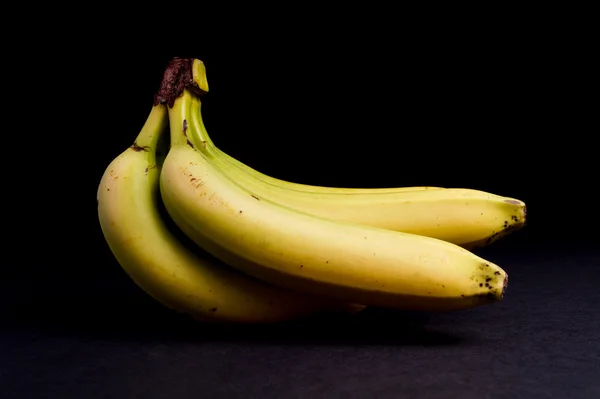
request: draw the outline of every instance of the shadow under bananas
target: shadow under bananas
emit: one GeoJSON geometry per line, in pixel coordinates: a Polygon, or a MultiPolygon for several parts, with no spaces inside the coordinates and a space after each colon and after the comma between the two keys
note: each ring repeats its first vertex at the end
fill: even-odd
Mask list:
{"type": "MultiPolygon", "coordinates": [[[[0,328],[5,333],[25,334],[30,333],[77,339],[148,343],[212,343],[223,342],[242,343],[247,345],[390,345],[442,346],[467,344],[477,339],[452,331],[444,315],[414,312],[404,312],[372,308],[368,308],[357,314],[330,314],[274,324],[240,325],[203,323],[169,309],[156,302],[132,283],[127,287],[115,288],[111,295],[102,294],[103,284],[99,284],[94,287],[63,289],[61,296],[45,297],[36,287],[37,297],[12,305],[0,320],[0,328]]],[[[81,286],[72,283],[71,287],[81,286]]]]}

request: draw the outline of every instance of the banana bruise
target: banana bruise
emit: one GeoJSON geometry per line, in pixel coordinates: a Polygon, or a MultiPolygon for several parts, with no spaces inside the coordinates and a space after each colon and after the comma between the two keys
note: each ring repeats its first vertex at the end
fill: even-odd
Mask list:
{"type": "Polygon", "coordinates": [[[212,254],[245,273],[284,288],[354,303],[400,309],[436,311],[466,309],[502,300],[508,279],[506,272],[500,267],[456,245],[438,239],[323,218],[280,205],[242,187],[216,167],[213,161],[197,150],[188,130],[197,114],[191,110],[193,96],[187,89],[168,110],[171,129],[171,147],[160,176],[160,190],[165,206],[175,223],[193,240],[212,254]]]}
{"type": "Polygon", "coordinates": [[[217,167],[243,187],[266,199],[303,212],[334,220],[360,224],[436,238],[472,249],[487,246],[524,226],[526,219],[526,207],[524,202],[514,198],[501,196],[479,190],[459,188],[411,187],[400,189],[373,189],[355,190],[350,193],[344,190],[314,191],[290,189],[287,185],[270,182],[251,170],[236,166],[221,152],[213,144],[207,132],[202,118],[200,97],[194,96],[192,100],[191,111],[195,116],[194,121],[188,121],[188,136],[194,136],[195,141],[199,143],[198,148],[217,167]]]}
{"type": "Polygon", "coordinates": [[[97,192],[99,221],[107,243],[118,262],[135,283],[156,300],[170,308],[206,322],[231,323],[264,323],[291,320],[325,312],[356,312],[364,309],[363,305],[350,305],[285,290],[241,273],[209,255],[205,251],[185,245],[174,235],[160,211],[159,178],[160,167],[156,158],[156,149],[159,138],[168,134],[168,126],[166,105],[158,105],[153,107],[148,118],[134,144],[114,159],[107,167],[101,179],[97,192]]]}

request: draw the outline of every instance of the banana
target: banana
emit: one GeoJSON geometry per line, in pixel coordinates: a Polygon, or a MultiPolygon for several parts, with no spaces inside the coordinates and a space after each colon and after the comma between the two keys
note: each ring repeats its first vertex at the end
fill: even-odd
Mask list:
{"type": "Polygon", "coordinates": [[[161,136],[168,140],[168,119],[166,105],[155,105],[133,145],[116,157],[107,167],[100,181],[97,193],[99,221],[107,243],[119,263],[136,284],[152,297],[171,309],[188,314],[201,321],[239,323],[263,323],[289,320],[329,311],[355,312],[364,309],[363,305],[347,305],[285,290],[245,275],[215,259],[202,251],[195,251],[181,243],[172,232],[160,212],[159,179],[160,160],[156,153],[161,136]]]}
{"type": "MultiPolygon", "coordinates": [[[[304,184],[282,180],[262,173],[224,152],[215,145],[204,129],[202,136],[199,139],[199,143],[219,159],[219,163],[223,163],[224,169],[228,171],[227,173],[244,172],[242,175],[248,174],[261,181],[287,190],[300,191],[300,192],[333,194],[343,196],[354,194],[369,194],[396,193],[409,191],[432,190],[444,189],[442,187],[428,186],[401,187],[379,188],[355,188],[333,187],[319,186],[304,184]]],[[[204,88],[203,92],[208,92],[208,83],[206,77],[206,68],[204,64],[201,60],[193,59],[193,80],[204,88]]]]}
{"type": "Polygon", "coordinates": [[[267,175],[245,164],[221,150],[214,144],[207,134],[200,140],[203,146],[213,153],[214,156],[220,158],[219,162],[224,164],[224,168],[232,173],[236,173],[247,174],[269,185],[272,185],[288,191],[298,191],[302,193],[320,193],[340,196],[342,195],[346,196],[356,194],[367,194],[371,195],[375,194],[407,192],[425,190],[440,190],[444,187],[426,186],[393,187],[387,188],[356,188],[334,187],[321,186],[311,185],[287,181],[267,175]]]}
{"type": "Polygon", "coordinates": [[[434,311],[466,309],[502,300],[509,276],[501,267],[457,245],[437,239],[352,223],[336,221],[295,210],[272,201],[242,187],[215,165],[213,159],[200,151],[193,132],[198,113],[192,110],[193,93],[185,87],[183,93],[170,102],[168,110],[171,133],[171,146],[160,174],[160,191],[166,208],[173,221],[194,241],[216,257],[247,274],[285,288],[348,302],[389,308],[434,311]]]}
{"type": "MultiPolygon", "coordinates": [[[[242,186],[262,197],[300,211],[335,220],[361,224],[441,239],[471,249],[486,246],[523,227],[526,219],[526,203],[516,199],[497,195],[480,190],[456,188],[414,187],[391,189],[334,189],[311,191],[313,187],[299,191],[294,184],[290,185],[276,179],[270,179],[221,152],[210,139],[202,118],[200,96],[193,96],[191,107],[196,116],[193,121],[194,127],[190,131],[198,145],[198,149],[208,156],[216,166],[242,186]]],[[[194,79],[198,82],[203,82],[207,92],[206,68],[200,60],[193,60],[194,79]]]]}
{"type": "Polygon", "coordinates": [[[265,183],[279,187],[286,190],[300,191],[306,193],[320,193],[336,195],[369,194],[395,193],[426,190],[440,190],[444,187],[428,186],[394,187],[384,188],[358,188],[332,187],[311,185],[287,181],[267,175],[245,164],[216,147],[207,134],[204,145],[208,148],[225,163],[231,164],[224,169],[235,171],[236,169],[240,172],[244,172],[265,183]]]}

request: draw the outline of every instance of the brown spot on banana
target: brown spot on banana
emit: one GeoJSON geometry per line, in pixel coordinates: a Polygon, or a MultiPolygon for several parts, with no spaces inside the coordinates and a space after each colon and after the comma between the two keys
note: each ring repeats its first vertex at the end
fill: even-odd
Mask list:
{"type": "Polygon", "coordinates": [[[148,167],[145,168],[145,174],[146,174],[151,170],[157,167],[157,165],[155,164],[153,165],[152,165],[148,167]]]}
{"type": "Polygon", "coordinates": [[[149,146],[140,146],[135,142],[129,147],[132,149],[137,152],[144,151],[144,152],[148,152],[149,150],[149,146]]]}
{"type": "Polygon", "coordinates": [[[195,177],[191,177],[190,180],[191,185],[195,188],[198,188],[204,185],[205,184],[202,180],[195,177]]]}

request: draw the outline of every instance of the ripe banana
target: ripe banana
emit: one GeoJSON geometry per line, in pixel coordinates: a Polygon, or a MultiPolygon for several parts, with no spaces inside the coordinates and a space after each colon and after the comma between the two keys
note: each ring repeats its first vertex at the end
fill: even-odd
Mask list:
{"type": "MultiPolygon", "coordinates": [[[[319,186],[297,183],[278,179],[262,173],[243,163],[237,159],[224,152],[216,146],[204,129],[203,134],[198,138],[201,145],[209,151],[217,158],[219,162],[224,164],[222,169],[227,170],[227,174],[239,172],[244,172],[268,184],[280,187],[284,189],[304,192],[332,194],[340,195],[361,194],[400,193],[398,192],[425,190],[433,190],[442,189],[441,187],[427,186],[401,187],[379,188],[348,188],[319,186]]],[[[206,68],[202,61],[195,59],[193,62],[193,79],[197,85],[201,85],[205,88],[203,91],[208,93],[208,83],[206,77],[206,68]]]]}
{"type": "Polygon", "coordinates": [[[164,162],[160,177],[160,191],[166,208],[172,219],[191,239],[211,253],[239,270],[263,280],[289,289],[338,299],[342,301],[391,308],[434,311],[463,309],[492,303],[502,299],[508,280],[507,273],[500,267],[454,244],[433,238],[323,218],[285,207],[243,187],[217,167],[209,157],[201,152],[192,132],[198,113],[192,110],[193,93],[188,88],[168,105],[171,134],[171,148],[164,162]]]}
{"type": "Polygon", "coordinates": [[[245,323],[258,323],[288,320],[330,310],[354,312],[363,309],[363,305],[346,305],[284,290],[243,274],[213,258],[203,251],[195,251],[183,245],[169,229],[164,218],[159,212],[160,198],[158,193],[160,162],[155,151],[161,137],[168,139],[168,123],[166,105],[155,105],[133,145],[116,157],[107,167],[101,179],[97,192],[99,221],[106,240],[113,254],[126,272],[148,294],[168,307],[203,321],[245,323]]]}
{"type": "MultiPolygon", "coordinates": [[[[200,96],[193,96],[191,108],[196,115],[187,135],[193,135],[199,150],[209,158],[211,162],[243,187],[262,197],[300,211],[335,220],[361,224],[441,239],[472,249],[490,244],[523,226],[526,218],[526,207],[522,201],[478,190],[457,188],[445,189],[430,187],[411,187],[392,189],[334,189],[311,191],[313,187],[298,191],[295,185],[266,177],[223,153],[212,142],[203,123],[200,96]]],[[[193,62],[194,80],[204,82],[207,89],[205,65],[199,60],[193,62]]]]}

